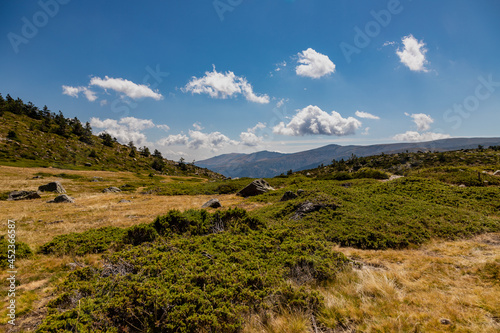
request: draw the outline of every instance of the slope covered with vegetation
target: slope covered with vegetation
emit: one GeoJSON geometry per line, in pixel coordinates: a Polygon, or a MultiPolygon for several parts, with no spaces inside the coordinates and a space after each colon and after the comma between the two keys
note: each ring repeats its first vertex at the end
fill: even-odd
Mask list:
{"type": "Polygon", "coordinates": [[[197,167],[191,164],[169,160],[163,157],[159,151],[151,152],[148,147],[136,147],[132,141],[127,145],[122,145],[114,138],[104,132],[98,136],[92,135],[92,129],[89,123],[82,124],[78,118],[65,118],[60,110],[57,114],[52,112],[45,106],[41,110],[30,102],[25,104],[21,99],[14,99],[8,95],[4,98],[0,94],[0,164],[31,167],[49,167],[69,169],[110,170],[117,170],[135,172],[145,172],[175,175],[195,175],[206,178],[217,179],[224,177],[207,169],[197,167]]]}

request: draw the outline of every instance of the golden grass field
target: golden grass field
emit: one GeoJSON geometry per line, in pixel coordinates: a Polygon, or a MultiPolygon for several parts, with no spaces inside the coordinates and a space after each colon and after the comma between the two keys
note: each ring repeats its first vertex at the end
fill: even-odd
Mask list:
{"type": "MultiPolygon", "coordinates": [[[[483,271],[488,264],[500,264],[500,233],[479,235],[471,239],[454,241],[435,240],[416,249],[378,251],[339,247],[335,248],[357,262],[352,269],[341,273],[336,281],[316,287],[325,299],[326,308],[321,317],[312,318],[302,313],[286,313],[282,315],[262,314],[249,317],[243,332],[326,332],[317,324],[318,320],[339,328],[333,332],[500,332],[500,281],[484,277],[483,271]]],[[[158,215],[166,213],[170,209],[198,208],[210,198],[218,197],[224,207],[236,206],[251,210],[264,204],[251,203],[234,195],[202,196],[160,196],[131,193],[106,194],[101,192],[104,187],[121,185],[134,180],[135,174],[124,172],[83,171],[64,170],[66,174],[76,174],[88,177],[102,177],[104,181],[96,183],[55,177],[33,178],[38,172],[60,174],[63,170],[42,168],[20,168],[0,166],[0,188],[2,192],[17,190],[36,190],[38,186],[58,179],[75,200],[75,204],[50,204],[45,202],[57,195],[44,193],[41,199],[26,201],[0,201],[0,221],[5,233],[8,218],[16,221],[17,240],[27,243],[34,250],[57,235],[105,226],[127,227],[136,224],[150,222],[158,215]],[[118,203],[123,199],[130,200],[130,203],[118,203]]],[[[57,284],[70,270],[69,263],[79,263],[99,265],[100,255],[88,255],[82,258],[60,257],[36,255],[33,259],[17,261],[19,286],[17,300],[18,325],[11,332],[31,332],[45,315],[45,306],[51,298],[57,284]]],[[[6,331],[6,293],[2,292],[3,305],[0,309],[0,330],[6,331]]],[[[164,182],[172,181],[166,175],[164,182]]],[[[5,282],[6,272],[0,278],[5,282]]]]}

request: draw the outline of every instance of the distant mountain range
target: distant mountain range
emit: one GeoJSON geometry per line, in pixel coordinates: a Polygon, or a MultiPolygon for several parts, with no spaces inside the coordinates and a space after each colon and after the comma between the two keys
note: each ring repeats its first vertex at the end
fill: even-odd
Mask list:
{"type": "Polygon", "coordinates": [[[480,145],[487,147],[500,145],[500,138],[452,138],[425,142],[409,143],[380,144],[367,146],[355,145],[344,146],[333,144],[310,150],[287,154],[265,151],[248,154],[233,153],[220,155],[204,160],[196,162],[198,166],[203,167],[230,177],[241,177],[264,178],[273,177],[289,170],[298,171],[314,168],[321,164],[331,164],[332,160],[347,159],[353,154],[359,157],[375,155],[383,153],[389,154],[402,152],[431,151],[445,151],[476,148],[480,145]]]}

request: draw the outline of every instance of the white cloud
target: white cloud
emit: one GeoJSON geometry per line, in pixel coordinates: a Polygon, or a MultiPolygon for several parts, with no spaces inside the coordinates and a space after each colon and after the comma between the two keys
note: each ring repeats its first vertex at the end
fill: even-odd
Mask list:
{"type": "Polygon", "coordinates": [[[179,134],[175,135],[170,135],[157,141],[157,144],[161,146],[181,145],[185,145],[188,143],[189,137],[184,134],[179,134]]]}
{"type": "Polygon", "coordinates": [[[405,115],[410,116],[413,120],[414,122],[417,126],[417,130],[420,131],[426,131],[430,129],[430,125],[434,122],[434,120],[430,115],[422,114],[424,113],[415,114],[411,114],[405,113],[405,115]]]}
{"type": "Polygon", "coordinates": [[[296,75],[303,76],[313,78],[318,78],[335,72],[335,64],[330,60],[328,56],[322,54],[317,52],[311,48],[298,53],[299,58],[298,63],[302,64],[296,67],[296,75]]]}
{"type": "Polygon", "coordinates": [[[404,46],[403,50],[398,49],[396,52],[400,59],[403,64],[407,66],[410,70],[415,71],[419,71],[426,72],[429,70],[425,66],[428,62],[425,57],[427,50],[423,41],[419,41],[411,34],[402,38],[404,46]]]}
{"type": "Polygon", "coordinates": [[[230,139],[222,133],[218,132],[204,133],[200,131],[196,131],[190,130],[189,132],[190,140],[188,143],[188,147],[193,149],[206,148],[211,150],[216,151],[221,148],[228,145],[235,145],[239,143],[230,139]]]}
{"type": "Polygon", "coordinates": [[[369,133],[370,127],[366,127],[362,133],[360,134],[365,135],[369,135],[369,133]]]}
{"type": "Polygon", "coordinates": [[[97,97],[94,92],[89,89],[86,87],[75,87],[63,85],[62,88],[63,90],[63,94],[73,97],[78,98],[80,92],[83,92],[85,96],[88,100],[92,102],[96,100],[98,98],[97,97]]]}
{"type": "Polygon", "coordinates": [[[130,129],[135,131],[139,131],[144,129],[151,128],[155,127],[155,125],[151,119],[140,119],[133,117],[127,117],[119,119],[119,123],[124,125],[128,127],[130,129]]]}
{"type": "Polygon", "coordinates": [[[141,119],[133,117],[125,117],[118,120],[112,119],[106,119],[102,120],[99,118],[92,117],[90,120],[90,125],[94,128],[103,129],[103,131],[99,133],[106,132],[117,139],[120,143],[127,144],[128,142],[133,141],[138,145],[150,145],[145,134],[141,132],[146,129],[157,128],[164,130],[169,130],[168,126],[163,124],[157,125],[150,119],[141,119]]]}
{"type": "Polygon", "coordinates": [[[201,123],[197,122],[195,124],[194,122],[192,126],[196,129],[194,130],[202,131],[200,130],[204,129],[201,125],[201,123]]]}
{"type": "Polygon", "coordinates": [[[92,77],[89,86],[96,86],[100,87],[104,89],[110,89],[120,93],[128,97],[133,99],[146,98],[152,98],[156,100],[162,99],[164,97],[159,93],[154,91],[147,86],[141,84],[137,84],[131,81],[121,78],[111,78],[107,76],[103,79],[96,77],[92,77]]]}
{"type": "Polygon", "coordinates": [[[214,65],[212,72],[205,72],[205,76],[198,78],[194,77],[181,91],[199,94],[208,94],[210,97],[215,98],[226,99],[241,94],[249,101],[257,103],[265,104],[269,103],[269,96],[264,94],[259,96],[254,93],[252,87],[244,77],[238,77],[232,72],[221,73],[217,72],[214,65]]]}
{"type": "Polygon", "coordinates": [[[262,143],[263,139],[262,137],[256,135],[256,134],[249,132],[242,132],[240,135],[241,144],[245,145],[246,146],[253,147],[257,146],[262,143]]]}
{"type": "Polygon", "coordinates": [[[256,136],[255,132],[260,129],[266,128],[266,124],[259,122],[253,127],[247,129],[247,132],[242,132],[240,135],[241,144],[246,146],[253,147],[258,145],[262,143],[263,141],[263,137],[261,136],[256,136]]]}
{"type": "Polygon", "coordinates": [[[386,41],[383,45],[383,47],[391,45],[395,45],[396,43],[393,41],[386,41]]]}
{"type": "Polygon", "coordinates": [[[107,105],[108,101],[106,100],[101,100],[100,103],[101,106],[107,105]]]}
{"type": "Polygon", "coordinates": [[[156,127],[161,129],[165,131],[169,131],[170,129],[170,127],[169,126],[164,124],[159,124],[161,125],[156,125],[156,127]]]}
{"type": "Polygon", "coordinates": [[[284,67],[288,66],[287,65],[286,61],[283,61],[283,62],[276,65],[276,69],[275,70],[276,72],[281,71],[284,67]]]}
{"type": "Polygon", "coordinates": [[[63,94],[66,95],[73,97],[78,97],[78,93],[80,92],[80,87],[75,87],[63,85],[62,87],[63,91],[63,94]]]}
{"type": "Polygon", "coordinates": [[[367,112],[361,111],[357,111],[356,110],[355,115],[360,118],[373,119],[378,120],[381,118],[379,117],[374,115],[367,112]]]}
{"type": "Polygon", "coordinates": [[[101,119],[92,117],[90,120],[90,125],[95,128],[105,129],[98,134],[106,132],[112,136],[117,138],[120,143],[125,144],[132,141],[138,145],[147,145],[147,138],[145,134],[138,131],[132,129],[125,125],[119,123],[117,120],[111,119],[99,120],[101,119]]]}
{"type": "Polygon", "coordinates": [[[430,141],[449,138],[452,137],[448,134],[445,134],[429,132],[420,133],[415,131],[407,131],[407,132],[400,134],[394,135],[393,139],[397,141],[406,141],[415,142],[430,141]]]}
{"type": "Polygon", "coordinates": [[[285,104],[285,103],[289,101],[289,99],[285,99],[283,98],[277,101],[279,102],[276,103],[276,107],[279,108],[285,104]]]}
{"type": "Polygon", "coordinates": [[[358,129],[361,125],[360,121],[352,117],[344,118],[338,113],[334,111],[329,114],[318,107],[310,105],[297,113],[288,124],[285,125],[283,121],[273,128],[273,133],[291,136],[316,135],[330,135],[341,136],[354,134],[356,129],[358,129]]]}

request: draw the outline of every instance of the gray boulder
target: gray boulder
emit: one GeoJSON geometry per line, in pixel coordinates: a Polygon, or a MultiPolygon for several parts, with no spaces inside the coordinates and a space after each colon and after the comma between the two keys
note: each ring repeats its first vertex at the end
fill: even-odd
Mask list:
{"type": "Polygon", "coordinates": [[[14,201],[21,200],[25,200],[36,199],[41,198],[37,191],[26,191],[22,190],[24,191],[14,191],[10,193],[7,200],[14,201]]]}
{"type": "Polygon", "coordinates": [[[204,204],[203,203],[202,208],[217,208],[222,207],[222,206],[219,200],[214,198],[215,199],[211,199],[204,204]]]}
{"type": "Polygon", "coordinates": [[[302,189],[298,189],[297,191],[297,195],[299,195],[300,196],[304,194],[306,192],[302,189]]]}
{"type": "Polygon", "coordinates": [[[118,193],[122,191],[119,188],[115,187],[110,187],[105,189],[101,192],[106,193],[118,193]]]}
{"type": "Polygon", "coordinates": [[[335,204],[329,204],[313,203],[309,201],[305,201],[297,207],[295,214],[290,218],[294,220],[299,220],[305,216],[306,215],[313,212],[318,211],[324,208],[326,208],[335,209],[339,207],[335,204]]]}
{"type": "Polygon", "coordinates": [[[283,195],[281,199],[280,200],[281,202],[290,200],[294,199],[298,197],[294,192],[290,191],[286,191],[283,195]]]}
{"type": "Polygon", "coordinates": [[[243,189],[236,194],[245,197],[253,196],[265,193],[271,190],[275,189],[271,187],[268,182],[262,179],[257,179],[259,180],[255,180],[243,189]]]}
{"type": "Polygon", "coordinates": [[[128,203],[132,202],[129,200],[123,199],[118,202],[119,203],[128,203]]]}
{"type": "Polygon", "coordinates": [[[496,176],[500,176],[500,170],[498,170],[494,172],[493,175],[496,176]]]}
{"type": "Polygon", "coordinates": [[[54,199],[47,202],[49,203],[74,203],[74,199],[65,194],[63,194],[58,196],[54,199]]]}
{"type": "Polygon", "coordinates": [[[51,182],[45,185],[43,185],[39,186],[38,190],[44,192],[67,193],[66,192],[66,191],[60,183],[61,182],[55,181],[56,182],[51,182]]]}

